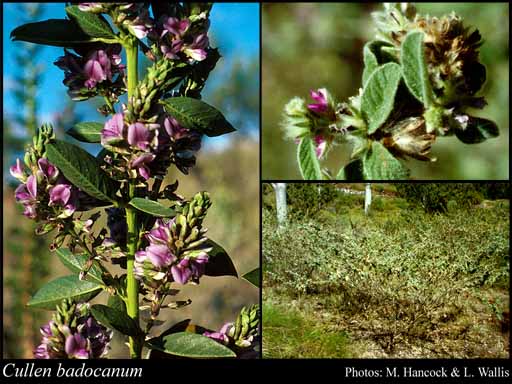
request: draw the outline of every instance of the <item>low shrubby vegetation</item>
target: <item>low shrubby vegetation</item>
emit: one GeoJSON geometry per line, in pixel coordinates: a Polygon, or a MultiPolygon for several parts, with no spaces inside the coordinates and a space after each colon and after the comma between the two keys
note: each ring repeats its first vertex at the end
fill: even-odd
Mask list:
{"type": "MultiPolygon", "coordinates": [[[[374,197],[371,214],[365,218],[362,208],[362,195],[341,196],[343,207],[335,197],[330,202],[301,216],[294,205],[290,205],[290,221],[285,229],[277,231],[272,207],[263,211],[263,236],[264,300],[269,295],[282,305],[294,301],[307,314],[307,308],[314,308],[320,320],[330,319],[323,325],[345,331],[352,340],[355,357],[508,357],[509,217],[509,200],[483,201],[482,193],[471,189],[470,194],[481,195],[467,204],[465,198],[447,200],[441,214],[416,204],[411,198],[374,197]]],[[[274,344],[271,335],[265,333],[265,343],[274,344]]]]}

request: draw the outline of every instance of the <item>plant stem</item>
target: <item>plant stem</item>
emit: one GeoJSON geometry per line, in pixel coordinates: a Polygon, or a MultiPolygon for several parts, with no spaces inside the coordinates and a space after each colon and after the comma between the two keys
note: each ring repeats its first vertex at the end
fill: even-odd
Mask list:
{"type": "MultiPolygon", "coordinates": [[[[126,206],[126,217],[128,230],[127,245],[128,250],[127,257],[127,314],[139,324],[139,299],[138,301],[139,286],[134,274],[134,262],[138,239],[138,232],[136,212],[134,207],[126,206]]],[[[128,103],[132,102],[132,97],[138,81],[138,69],[137,58],[138,52],[137,45],[134,39],[129,39],[130,44],[125,44],[127,60],[127,79],[128,103]]],[[[130,354],[131,358],[141,358],[142,344],[139,338],[133,337],[129,337],[130,354]]],[[[135,195],[135,185],[133,180],[130,180],[129,187],[129,199],[131,200],[135,195]]]]}

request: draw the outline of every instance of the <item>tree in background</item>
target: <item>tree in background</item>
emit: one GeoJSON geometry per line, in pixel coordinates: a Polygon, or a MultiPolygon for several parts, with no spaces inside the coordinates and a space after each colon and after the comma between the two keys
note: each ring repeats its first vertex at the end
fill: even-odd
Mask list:
{"type": "MultiPolygon", "coordinates": [[[[4,345],[6,357],[16,357],[31,358],[33,346],[39,337],[38,327],[42,320],[42,313],[35,311],[26,311],[24,303],[28,301],[35,289],[48,274],[48,251],[47,240],[43,237],[34,237],[35,223],[24,221],[22,225],[14,225],[7,229],[5,246],[6,256],[6,264],[10,263],[10,270],[6,275],[5,283],[6,295],[9,299],[4,308],[4,316],[13,326],[4,328],[4,345]]],[[[11,164],[13,157],[23,151],[24,146],[35,133],[38,125],[38,107],[37,90],[41,82],[43,67],[40,58],[43,47],[32,44],[24,43],[23,48],[16,51],[15,60],[19,71],[15,78],[14,95],[20,108],[15,115],[4,118],[4,164],[11,164]]],[[[20,22],[28,22],[41,16],[43,12],[43,5],[35,3],[17,5],[20,16],[20,22]]],[[[7,188],[13,188],[9,182],[7,188]]],[[[10,173],[4,172],[5,178],[10,173]]],[[[5,194],[11,195],[12,191],[5,194]]]]}

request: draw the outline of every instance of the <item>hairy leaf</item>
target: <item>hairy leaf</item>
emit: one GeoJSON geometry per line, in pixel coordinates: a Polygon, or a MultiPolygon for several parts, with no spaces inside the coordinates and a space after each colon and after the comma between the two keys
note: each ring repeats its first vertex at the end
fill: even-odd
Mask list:
{"type": "Polygon", "coordinates": [[[61,303],[62,300],[67,298],[72,299],[75,301],[83,302],[91,300],[94,297],[101,292],[102,288],[96,283],[85,280],[79,280],[77,275],[71,275],[69,276],[61,277],[51,281],[40,288],[27,304],[29,307],[41,308],[51,310],[55,310],[55,306],[61,303]]]}
{"type": "Polygon", "coordinates": [[[71,136],[77,140],[82,142],[95,143],[101,143],[101,132],[104,127],[104,123],[94,122],[83,122],[75,125],[66,132],[67,134],[71,136]]]}
{"type": "Polygon", "coordinates": [[[314,143],[312,139],[308,137],[301,138],[301,140],[297,148],[297,158],[301,174],[304,180],[322,180],[323,176],[318,159],[316,155],[316,151],[314,143]]]}
{"type": "Polygon", "coordinates": [[[371,75],[377,69],[378,65],[377,57],[375,55],[370,49],[370,45],[371,41],[364,46],[363,52],[364,64],[365,65],[362,77],[363,83],[363,87],[365,87],[368,80],[371,75]]]}
{"type": "Polygon", "coordinates": [[[373,134],[386,120],[389,116],[393,108],[395,97],[401,77],[400,65],[393,63],[388,63],[377,68],[369,78],[366,86],[363,91],[361,102],[361,108],[363,116],[368,125],[368,134],[373,134]]]}
{"type": "Polygon", "coordinates": [[[183,127],[197,131],[211,137],[221,135],[235,131],[235,129],[225,118],[219,110],[200,100],[186,97],[173,97],[159,102],[164,105],[164,109],[178,121],[183,127]]]}
{"type": "Polygon", "coordinates": [[[257,268],[249,272],[242,276],[242,278],[243,278],[252,284],[257,287],[260,287],[260,268],[257,268]]]}
{"type": "Polygon", "coordinates": [[[134,198],[128,203],[132,206],[139,210],[152,216],[161,217],[172,217],[176,215],[176,212],[172,209],[166,207],[159,203],[158,202],[143,198],[134,198]]]}
{"type": "Polygon", "coordinates": [[[149,345],[155,349],[159,350],[172,355],[191,358],[232,358],[236,357],[236,354],[228,348],[208,337],[193,333],[187,332],[180,332],[178,333],[174,333],[164,337],[161,345],[154,343],[149,345]]]}
{"type": "Polygon", "coordinates": [[[205,243],[205,246],[212,247],[214,248],[209,252],[209,260],[206,264],[205,269],[205,275],[214,277],[221,276],[231,276],[238,277],[238,274],[234,265],[231,259],[225,250],[218,244],[209,238],[205,243]]]}
{"type": "MultiPolygon", "coordinates": [[[[67,267],[71,272],[79,274],[83,269],[88,259],[88,255],[84,254],[73,254],[69,249],[63,248],[59,248],[56,252],[63,265],[67,267]]],[[[100,268],[94,263],[89,270],[86,276],[86,280],[99,284],[103,284],[102,276],[102,272],[100,268]]]]}
{"type": "Polygon", "coordinates": [[[363,158],[363,172],[365,180],[384,180],[407,179],[409,175],[409,171],[403,166],[401,162],[394,157],[380,142],[373,141],[371,150],[367,152],[363,158]]]}
{"type": "Polygon", "coordinates": [[[113,201],[115,194],[119,187],[118,183],[108,177],[106,173],[102,170],[96,158],[78,146],[62,141],[56,140],[55,142],[47,145],[46,150],[49,161],[58,167],[69,181],[74,185],[86,193],[95,198],[102,201],[113,201]]]}
{"type": "Polygon", "coordinates": [[[113,39],[117,38],[109,24],[104,17],[97,14],[86,12],[81,11],[76,5],[66,6],[66,12],[69,17],[74,20],[79,27],[84,32],[88,35],[95,38],[101,38],[113,39]]]}
{"type": "Polygon", "coordinates": [[[107,327],[115,329],[122,333],[122,334],[135,337],[139,336],[142,332],[137,324],[135,320],[128,316],[126,313],[105,305],[97,304],[91,307],[91,312],[95,319],[107,327]]]}
{"type": "Polygon", "coordinates": [[[455,134],[459,140],[467,144],[471,144],[480,143],[490,138],[494,138],[499,136],[499,130],[497,126],[493,121],[482,118],[472,117],[470,116],[467,124],[464,129],[456,129],[455,134]]]}
{"type": "Polygon", "coordinates": [[[407,35],[402,45],[401,52],[401,58],[403,74],[407,87],[414,96],[427,107],[429,107],[433,99],[433,94],[429,79],[427,65],[425,61],[423,44],[424,34],[420,31],[410,31],[407,35]]]}
{"type": "Polygon", "coordinates": [[[22,41],[46,45],[72,48],[77,45],[90,43],[99,40],[88,35],[74,22],[70,20],[58,19],[50,19],[45,21],[24,24],[14,29],[10,35],[13,41],[22,41]]]}
{"type": "Polygon", "coordinates": [[[360,181],[365,179],[363,171],[363,162],[360,158],[352,161],[346,165],[342,168],[340,170],[337,176],[336,175],[336,180],[341,180],[360,181]]]}

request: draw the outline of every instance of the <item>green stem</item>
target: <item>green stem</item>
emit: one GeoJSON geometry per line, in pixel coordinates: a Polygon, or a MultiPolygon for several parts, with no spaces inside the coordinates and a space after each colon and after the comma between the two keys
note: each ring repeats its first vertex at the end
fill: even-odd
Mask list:
{"type": "MultiPolygon", "coordinates": [[[[127,245],[128,250],[127,257],[127,314],[139,324],[139,286],[134,274],[134,262],[138,239],[138,232],[136,212],[132,206],[126,206],[126,216],[128,232],[127,245]]],[[[130,39],[129,43],[125,45],[127,60],[127,80],[128,102],[132,102],[132,97],[138,81],[137,73],[138,69],[137,57],[138,53],[137,45],[135,39],[130,39]]],[[[142,345],[140,338],[134,337],[129,337],[130,358],[141,359],[142,345]]],[[[134,181],[130,180],[129,187],[129,197],[130,201],[135,195],[135,186],[134,181]]]]}

